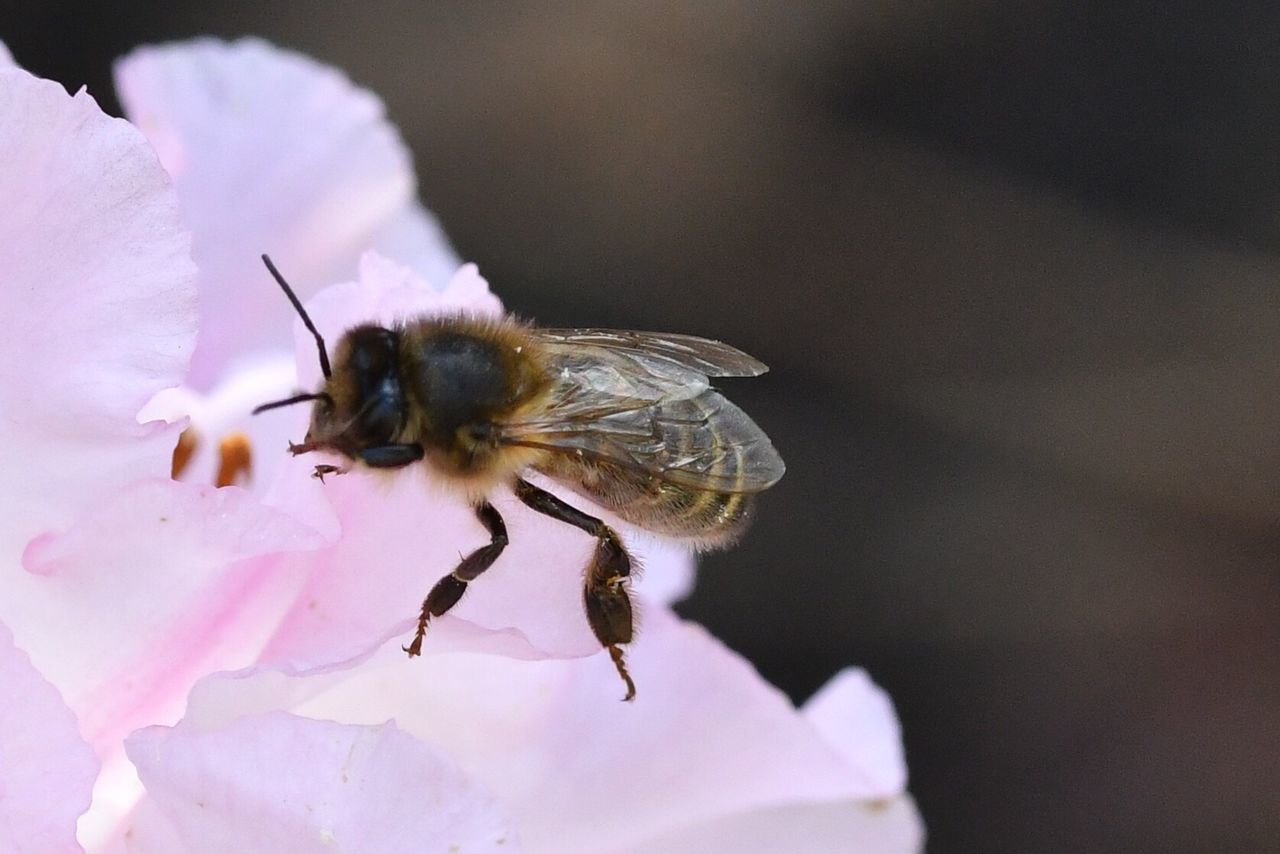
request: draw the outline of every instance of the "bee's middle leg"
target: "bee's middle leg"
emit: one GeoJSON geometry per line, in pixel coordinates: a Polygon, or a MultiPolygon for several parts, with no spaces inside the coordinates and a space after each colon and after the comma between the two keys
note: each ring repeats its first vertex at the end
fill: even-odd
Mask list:
{"type": "Polygon", "coordinates": [[[491,538],[490,543],[477,549],[465,557],[454,571],[440,579],[434,586],[423,603],[415,636],[412,642],[403,648],[411,657],[419,655],[427,626],[430,619],[444,614],[460,600],[468,584],[485,571],[495,562],[508,544],[508,536],[504,521],[496,509],[486,500],[475,506],[476,515],[489,533],[491,538]]]}
{"type": "Polygon", "coordinates": [[[587,570],[584,592],[584,603],[588,621],[596,637],[607,650],[626,687],[625,701],[633,700],[636,692],[635,685],[627,669],[621,646],[631,642],[634,628],[633,611],[626,584],[631,574],[631,560],[617,533],[602,521],[575,508],[554,495],[521,479],[516,482],[515,493],[520,500],[532,509],[578,528],[597,538],[597,546],[587,570]]]}

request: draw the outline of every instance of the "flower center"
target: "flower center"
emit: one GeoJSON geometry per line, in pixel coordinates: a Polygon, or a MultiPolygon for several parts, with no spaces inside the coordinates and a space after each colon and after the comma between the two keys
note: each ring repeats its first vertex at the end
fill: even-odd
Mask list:
{"type": "MultiPolygon", "coordinates": [[[[241,431],[226,435],[219,443],[217,472],[214,481],[216,487],[245,484],[252,472],[252,451],[249,436],[241,431]]],[[[173,453],[171,468],[171,477],[176,480],[180,478],[189,466],[199,446],[200,435],[192,428],[187,428],[180,435],[173,453]]]]}

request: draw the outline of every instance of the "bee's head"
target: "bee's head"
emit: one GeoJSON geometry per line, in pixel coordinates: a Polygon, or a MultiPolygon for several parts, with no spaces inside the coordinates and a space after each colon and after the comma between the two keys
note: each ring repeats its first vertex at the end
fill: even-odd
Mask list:
{"type": "Polygon", "coordinates": [[[344,335],[338,346],[335,369],[331,367],[323,339],[297,297],[265,254],[263,261],[294,307],[306,327],[316,340],[321,370],[325,379],[322,389],[314,393],[305,393],[256,407],[253,414],[306,401],[314,401],[310,426],[303,446],[294,446],[296,451],[330,449],[354,458],[361,450],[393,443],[407,422],[407,405],[400,380],[399,359],[399,335],[393,330],[370,324],[359,326],[344,335]]]}
{"type": "Polygon", "coordinates": [[[361,325],[345,334],[339,344],[333,370],[326,380],[322,391],[316,396],[306,441],[317,448],[330,448],[353,457],[361,450],[394,443],[407,422],[407,404],[400,379],[399,360],[399,335],[393,330],[373,325],[361,325]]]}

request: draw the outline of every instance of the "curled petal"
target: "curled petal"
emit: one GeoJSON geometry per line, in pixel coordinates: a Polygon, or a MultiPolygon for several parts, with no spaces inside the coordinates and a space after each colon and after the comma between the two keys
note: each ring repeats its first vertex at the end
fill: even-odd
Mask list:
{"type": "MultiPolygon", "coordinates": [[[[139,477],[167,476],[176,432],[164,425],[138,423],[137,413],[159,390],[180,384],[195,341],[195,272],[178,218],[177,198],[151,147],[132,125],[105,115],[85,92],[70,97],[61,86],[10,67],[0,75],[0,241],[0,315],[8,321],[0,342],[0,443],[9,450],[0,484],[5,520],[0,529],[0,564],[14,565],[27,540],[43,531],[60,529],[112,491],[139,477]]],[[[0,572],[0,617],[7,617],[11,591],[0,572]]]]}
{"type": "Polygon", "coordinates": [[[696,626],[682,623],[666,609],[653,608],[628,656],[640,692],[632,704],[618,703],[622,687],[607,656],[523,663],[499,656],[454,653],[407,661],[396,648],[385,648],[347,672],[329,667],[314,674],[290,676],[268,669],[210,677],[197,685],[188,708],[188,721],[203,727],[221,727],[247,709],[286,708],[313,717],[371,725],[394,715],[401,728],[450,753],[467,773],[493,791],[509,811],[530,851],[656,850],[644,841],[718,819],[798,804],[865,805],[866,776],[850,766],[780,692],[764,683],[751,667],[696,626]]]}
{"type": "Polygon", "coordinates": [[[803,714],[828,743],[866,783],[861,796],[874,799],[895,797],[906,790],[907,768],[903,752],[901,728],[889,696],[873,682],[865,671],[857,668],[847,668],[836,675],[804,704],[803,714]]]}
{"type": "Polygon", "coordinates": [[[11,53],[3,41],[0,41],[0,69],[15,66],[16,64],[11,53]]]}
{"type": "Polygon", "coordinates": [[[156,810],[169,826],[159,827],[154,816],[131,830],[131,851],[167,853],[178,840],[189,854],[249,852],[408,854],[427,851],[519,851],[513,832],[491,796],[465,776],[448,758],[389,723],[376,726],[352,726],[276,713],[238,719],[224,729],[205,731],[185,723],[173,729],[154,727],[132,735],[126,746],[156,810]]]}
{"type": "Polygon", "coordinates": [[[89,806],[91,791],[99,765],[91,750],[78,733],[76,718],[61,698],[56,688],[43,678],[23,652],[15,647],[9,630],[0,623],[0,850],[17,854],[62,854],[82,851],[76,840],[76,820],[89,806]]]}
{"type": "Polygon", "coordinates": [[[322,285],[350,277],[360,252],[371,245],[418,243],[415,258],[433,276],[457,263],[432,220],[414,202],[415,183],[410,156],[376,96],[355,86],[337,70],[253,38],[227,43],[204,39],[192,42],[139,49],[119,62],[115,80],[127,114],[149,137],[178,186],[184,218],[195,234],[194,254],[201,274],[201,336],[192,366],[190,385],[205,392],[225,373],[232,360],[249,359],[288,347],[283,335],[292,313],[261,265],[258,255],[268,252],[303,298],[322,285]]]}

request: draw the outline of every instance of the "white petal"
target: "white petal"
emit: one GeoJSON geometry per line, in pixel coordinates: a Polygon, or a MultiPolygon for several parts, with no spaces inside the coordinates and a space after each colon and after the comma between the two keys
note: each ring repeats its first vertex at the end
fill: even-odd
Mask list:
{"type": "Polygon", "coordinates": [[[718,818],[681,828],[644,841],[637,845],[607,850],[607,854],[644,854],[649,851],[667,854],[774,854],[778,852],[802,852],[806,854],[912,854],[923,850],[924,829],[914,803],[906,796],[879,802],[843,801],[776,806],[718,818]]]}
{"type": "MultiPolygon", "coordinates": [[[[178,218],[176,196],[147,141],[127,122],[107,117],[86,93],[70,97],[61,86],[10,67],[0,75],[0,283],[0,316],[7,320],[0,344],[0,442],[6,453],[0,496],[5,518],[0,526],[0,565],[14,565],[27,539],[45,530],[60,529],[122,485],[142,477],[168,475],[175,431],[164,425],[139,425],[135,415],[159,390],[180,384],[195,339],[194,271],[178,218]]],[[[4,577],[0,577],[0,618],[7,615],[4,577]]]]}
{"type": "Polygon", "coordinates": [[[8,594],[14,632],[39,667],[81,715],[81,730],[104,756],[126,733],[143,724],[176,719],[190,684],[211,668],[241,666],[253,660],[282,608],[296,596],[296,580],[250,559],[269,552],[316,547],[319,537],[287,515],[263,506],[243,490],[176,483],[167,479],[141,481],[112,496],[63,535],[36,538],[24,556],[28,572],[16,573],[8,594]]]}
{"type": "Polygon", "coordinates": [[[418,852],[519,851],[514,835],[491,795],[470,781],[450,760],[389,723],[378,726],[351,726],[274,713],[238,719],[225,729],[205,731],[185,724],[173,729],[155,727],[137,733],[128,740],[128,752],[158,812],[168,821],[169,828],[135,827],[132,836],[159,831],[158,840],[135,839],[133,851],[167,854],[175,837],[193,854],[280,854],[329,854],[335,851],[374,854],[414,854],[418,852]]]}
{"type": "Polygon", "coordinates": [[[150,137],[179,188],[184,218],[195,234],[194,256],[201,269],[201,335],[190,378],[193,387],[207,391],[236,361],[287,349],[291,309],[262,266],[258,255],[269,253],[302,298],[324,286],[351,276],[361,252],[386,241],[404,250],[407,237],[416,262],[432,275],[457,263],[428,218],[416,214],[412,161],[395,128],[386,121],[382,102],[331,67],[252,38],[229,43],[207,40],[139,49],[117,64],[117,86],[128,116],[150,137]]]}
{"type": "Polygon", "coordinates": [[[351,670],[326,669],[313,676],[292,677],[268,670],[209,677],[193,691],[187,723],[217,728],[247,711],[286,707],[306,716],[372,725],[393,715],[400,727],[448,753],[473,777],[500,797],[531,851],[591,852],[639,845],[647,839],[718,818],[791,804],[845,802],[859,798],[866,786],[779,691],[764,683],[751,667],[696,626],[681,623],[665,609],[653,608],[628,656],[639,694],[632,704],[621,703],[622,686],[605,654],[584,659],[523,662],[497,656],[454,653],[406,661],[397,647],[389,646],[351,670]]]}
{"type": "Polygon", "coordinates": [[[861,796],[873,799],[891,798],[905,791],[907,780],[907,767],[902,746],[901,728],[889,696],[873,682],[864,670],[847,667],[827,682],[803,707],[803,714],[830,745],[867,784],[861,796]]]}
{"type": "Polygon", "coordinates": [[[371,245],[372,249],[387,257],[395,259],[411,268],[427,281],[441,287],[450,280],[460,264],[437,218],[419,204],[413,203],[382,231],[371,245]]]}
{"type": "Polygon", "coordinates": [[[0,849],[9,854],[61,854],[83,850],[76,842],[76,820],[89,806],[90,792],[99,766],[91,750],[79,735],[76,718],[53,686],[41,676],[24,653],[15,647],[8,629],[0,623],[0,849]]]}

